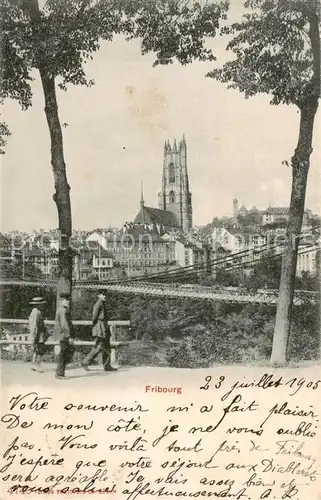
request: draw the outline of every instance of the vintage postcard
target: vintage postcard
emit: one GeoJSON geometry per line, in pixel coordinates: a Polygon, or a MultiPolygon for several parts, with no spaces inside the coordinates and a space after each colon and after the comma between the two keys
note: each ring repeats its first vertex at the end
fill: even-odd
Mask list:
{"type": "Polygon", "coordinates": [[[1,329],[1,477],[0,498],[113,498],[120,500],[163,498],[214,498],[245,500],[321,500],[320,243],[320,0],[2,0],[0,7],[1,45],[0,100],[1,104],[0,137],[2,184],[2,217],[0,241],[1,329]]]}

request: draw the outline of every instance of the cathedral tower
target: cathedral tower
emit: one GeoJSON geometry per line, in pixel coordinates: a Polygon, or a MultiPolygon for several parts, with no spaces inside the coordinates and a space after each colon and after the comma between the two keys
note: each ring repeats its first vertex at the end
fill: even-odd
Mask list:
{"type": "Polygon", "coordinates": [[[187,168],[187,149],[184,134],[182,139],[177,146],[176,139],[172,146],[166,141],[164,147],[163,173],[162,178],[162,186],[161,191],[158,196],[158,205],[160,209],[173,212],[176,216],[180,227],[185,231],[189,231],[192,227],[192,203],[191,194],[189,190],[189,184],[187,168]]]}

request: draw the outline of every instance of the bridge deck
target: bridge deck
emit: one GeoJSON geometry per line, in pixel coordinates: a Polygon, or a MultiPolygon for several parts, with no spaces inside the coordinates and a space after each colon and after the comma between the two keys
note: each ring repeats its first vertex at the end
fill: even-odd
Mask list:
{"type": "MultiPolygon", "coordinates": [[[[251,303],[259,303],[275,305],[278,299],[278,290],[260,290],[252,292],[244,291],[239,289],[235,290],[222,289],[213,289],[209,287],[197,285],[193,285],[189,287],[169,284],[155,283],[121,283],[87,282],[75,281],[74,288],[91,290],[102,289],[123,293],[137,294],[161,297],[164,296],[170,297],[187,298],[228,302],[251,303]]],[[[293,305],[301,305],[307,301],[316,303],[320,294],[316,292],[303,290],[301,291],[296,291],[294,297],[293,305]]],[[[17,285],[43,287],[54,287],[58,283],[55,281],[7,281],[0,281],[0,285],[17,285]]]]}

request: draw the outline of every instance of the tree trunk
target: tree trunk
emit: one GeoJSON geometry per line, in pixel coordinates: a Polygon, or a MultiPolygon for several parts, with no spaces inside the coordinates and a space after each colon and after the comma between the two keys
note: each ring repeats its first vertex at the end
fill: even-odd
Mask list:
{"type": "Polygon", "coordinates": [[[285,364],[287,360],[288,342],[290,333],[294,291],[298,249],[304,211],[307,180],[310,163],[310,157],[312,150],[312,145],[314,122],[320,96],[320,43],[318,2],[306,3],[309,22],[309,37],[311,45],[312,59],[312,77],[306,88],[306,97],[298,104],[300,111],[300,126],[298,142],[292,161],[292,188],[289,215],[286,230],[286,241],[283,255],[279,294],[276,317],[271,358],[272,365],[281,366],[285,364]]]}
{"type": "Polygon", "coordinates": [[[312,150],[313,125],[318,105],[318,99],[311,96],[307,103],[300,108],[300,127],[298,143],[292,161],[292,188],[289,215],[286,230],[286,238],[282,261],[282,266],[278,301],[271,359],[271,363],[275,366],[282,366],[286,363],[287,357],[288,342],[290,333],[297,260],[299,242],[304,212],[307,180],[310,162],[310,157],[312,150]]]}
{"type": "Polygon", "coordinates": [[[29,13],[34,39],[34,49],[39,58],[38,63],[38,67],[41,79],[43,89],[45,104],[45,113],[50,134],[51,144],[51,161],[53,170],[55,187],[55,193],[53,197],[57,207],[58,213],[59,247],[59,279],[57,291],[57,300],[61,292],[71,293],[72,289],[72,279],[73,257],[72,250],[70,247],[70,240],[72,233],[72,219],[71,215],[70,190],[67,180],[63,149],[62,131],[59,118],[54,76],[51,72],[50,67],[50,62],[47,61],[46,54],[41,52],[40,47],[42,46],[39,37],[39,28],[41,20],[38,0],[23,0],[23,9],[29,13]]]}
{"type": "Polygon", "coordinates": [[[56,204],[58,213],[59,247],[59,278],[57,294],[64,292],[71,293],[72,287],[72,279],[73,257],[72,250],[70,247],[70,240],[72,233],[72,224],[70,194],[70,187],[67,180],[66,171],[66,167],[64,159],[62,132],[58,112],[54,77],[48,75],[48,71],[43,68],[39,69],[45,100],[45,112],[51,139],[51,162],[54,176],[55,190],[53,197],[56,204]]]}

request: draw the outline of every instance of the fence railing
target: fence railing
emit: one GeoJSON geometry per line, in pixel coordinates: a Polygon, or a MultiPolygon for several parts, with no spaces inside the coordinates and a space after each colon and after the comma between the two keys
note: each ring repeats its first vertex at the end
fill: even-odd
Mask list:
{"type": "MultiPolygon", "coordinates": [[[[0,318],[0,324],[28,324],[28,319],[8,319],[0,318]]],[[[111,320],[107,322],[109,326],[130,326],[130,321],[128,320],[111,320]]],[[[73,320],[72,323],[73,325],[88,326],[92,325],[92,322],[88,320],[73,320]]],[[[54,325],[56,321],[52,320],[46,320],[44,321],[46,325],[54,325]]]]}
{"type": "MultiPolygon", "coordinates": [[[[117,331],[117,327],[124,326],[130,327],[130,321],[126,320],[112,320],[108,321],[111,332],[111,339],[110,343],[111,347],[111,364],[117,363],[117,358],[118,350],[123,346],[129,345],[130,341],[118,341],[116,333],[117,331]]],[[[9,332],[7,338],[0,339],[0,346],[11,345],[15,345],[19,346],[26,345],[32,345],[33,343],[31,339],[23,340],[14,340],[9,337],[26,335],[19,332],[15,333],[9,332]]],[[[10,319],[0,318],[0,324],[20,325],[28,325],[28,319],[10,319]]],[[[93,340],[87,341],[74,339],[74,346],[91,346],[95,343],[93,340]]],[[[74,326],[91,326],[93,322],[86,320],[73,320],[72,322],[74,326]]],[[[59,340],[49,337],[45,344],[47,346],[53,346],[51,347],[59,346],[59,340]]],[[[54,320],[44,320],[46,326],[54,326],[55,322],[54,320]]]]}

